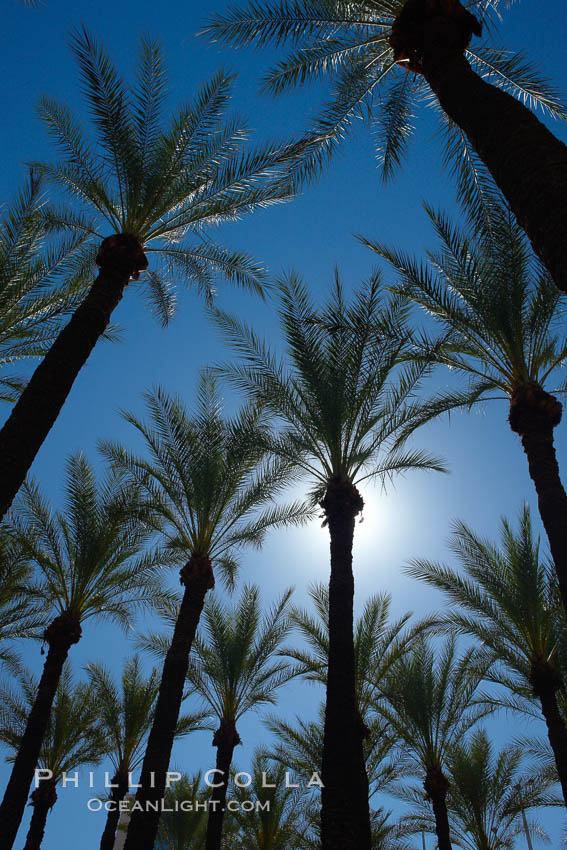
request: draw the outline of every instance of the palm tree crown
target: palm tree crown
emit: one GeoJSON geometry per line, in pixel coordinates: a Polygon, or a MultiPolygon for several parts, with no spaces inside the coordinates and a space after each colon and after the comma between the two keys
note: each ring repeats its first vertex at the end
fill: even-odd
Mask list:
{"type": "Polygon", "coordinates": [[[287,590],[265,615],[261,615],[259,589],[255,586],[246,586],[235,606],[229,609],[216,598],[209,599],[203,614],[202,635],[196,641],[187,677],[195,690],[206,702],[220,723],[224,719],[236,723],[246,712],[274,702],[277,690],[297,673],[281,656],[283,652],[282,643],[292,628],[287,609],[292,590],[287,590]]]}
{"type": "Polygon", "coordinates": [[[279,283],[279,314],[290,364],[278,360],[245,323],[217,310],[216,321],[244,363],[229,364],[221,370],[234,385],[247,392],[282,422],[283,428],[270,443],[272,451],[307,474],[313,483],[313,499],[319,502],[332,479],[353,484],[372,478],[386,479],[409,469],[443,469],[442,463],[424,452],[393,447],[394,441],[404,427],[408,431],[420,405],[410,401],[425,370],[412,366],[395,375],[407,334],[405,327],[406,310],[399,299],[383,305],[380,293],[380,280],[377,274],[356,294],[351,305],[346,303],[342,284],[337,273],[329,302],[323,311],[317,311],[303,282],[294,274],[279,283]]]}
{"type": "Polygon", "coordinates": [[[486,223],[480,229],[470,219],[467,226],[453,224],[448,217],[426,205],[426,210],[440,243],[436,251],[428,251],[426,264],[376,241],[364,239],[365,244],[389,262],[399,276],[398,290],[433,316],[443,326],[443,344],[424,346],[436,359],[470,380],[469,391],[450,395],[430,410],[432,416],[441,412],[443,403],[455,406],[472,404],[481,399],[499,397],[511,398],[518,389],[527,384],[536,384],[553,392],[565,392],[566,384],[560,372],[567,355],[567,335],[564,330],[564,304],[549,275],[534,257],[525,236],[505,206],[491,205],[486,223]]]}
{"type": "Polygon", "coordinates": [[[34,481],[27,482],[12,514],[12,525],[25,554],[36,569],[36,578],[28,588],[28,594],[55,617],[64,616],[75,623],[80,637],[80,624],[94,616],[111,620],[127,628],[133,614],[138,608],[159,603],[161,595],[161,555],[156,551],[144,551],[154,532],[144,517],[144,510],[137,502],[136,493],[120,474],[109,472],[99,484],[90,464],[82,454],[70,457],[67,466],[66,495],[64,509],[53,512],[34,481]]]}
{"type": "Polygon", "coordinates": [[[287,197],[291,191],[283,172],[285,157],[282,146],[241,153],[246,135],[244,124],[226,116],[233,77],[221,70],[201,89],[194,101],[180,108],[164,129],[162,117],[167,87],[165,61],[159,44],[148,37],[141,39],[134,81],[130,86],[120,76],[107,53],[84,27],[72,34],[71,49],[77,63],[94,130],[92,142],[68,108],[51,97],[44,96],[39,103],[39,114],[64,157],[60,162],[36,164],[40,171],[72,197],[79,210],[58,210],[44,217],[48,226],[86,232],[91,238],[84,262],[93,264],[95,243],[101,240],[100,226],[110,227],[112,233],[132,234],[156,262],[145,277],[152,305],[163,324],[171,317],[175,302],[170,283],[175,279],[194,283],[209,297],[215,271],[243,286],[259,291],[263,277],[261,268],[244,253],[228,251],[204,235],[204,229],[287,197]]]}
{"type": "Polygon", "coordinates": [[[500,546],[480,537],[463,522],[455,523],[450,546],[464,572],[422,559],[414,559],[406,570],[409,574],[442,590],[451,601],[451,611],[440,618],[442,626],[455,632],[475,637],[497,662],[491,669],[490,678],[510,688],[518,699],[509,705],[533,713],[533,707],[523,701],[533,702],[534,696],[530,682],[536,669],[542,665],[552,665],[558,672],[564,667],[567,635],[565,619],[557,601],[557,591],[552,565],[541,557],[539,542],[533,535],[529,510],[526,505],[521,512],[517,533],[506,519],[502,520],[500,546]]]}
{"type": "Polygon", "coordinates": [[[131,414],[126,414],[126,418],[142,436],[148,451],[148,457],[139,456],[109,441],[102,442],[102,450],[116,468],[129,476],[147,495],[153,510],[160,516],[160,533],[171,561],[183,566],[194,554],[207,556],[228,584],[232,585],[239,563],[239,553],[248,545],[260,547],[268,530],[279,525],[304,522],[308,514],[299,501],[284,507],[273,502],[290,481],[290,464],[270,460],[266,447],[268,431],[265,416],[257,408],[246,406],[232,418],[223,418],[217,383],[209,374],[200,378],[195,414],[190,416],[179,399],[170,396],[161,388],[145,394],[149,416],[146,422],[131,414]]]}

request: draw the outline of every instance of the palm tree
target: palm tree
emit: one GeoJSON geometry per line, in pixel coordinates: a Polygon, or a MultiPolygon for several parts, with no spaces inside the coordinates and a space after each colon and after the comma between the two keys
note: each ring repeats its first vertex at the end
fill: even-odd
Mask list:
{"type": "Polygon", "coordinates": [[[79,69],[95,132],[92,143],[67,107],[51,97],[42,97],[38,111],[64,158],[55,164],[38,163],[34,167],[77,202],[80,210],[60,210],[44,215],[45,227],[88,235],[82,258],[86,271],[95,260],[101,271],[90,290],[37,369],[0,433],[0,518],[5,514],[65,401],[78,374],[105,329],[128,284],[148,268],[147,253],[152,253],[158,264],[142,278],[149,288],[150,302],[164,325],[170,317],[175,303],[170,283],[174,277],[196,285],[202,294],[209,297],[214,272],[256,292],[262,292],[263,270],[242,252],[229,252],[203,234],[205,228],[287,197],[293,187],[282,171],[293,159],[294,146],[271,146],[241,154],[245,132],[241,124],[225,116],[232,78],[222,71],[204,85],[192,104],[186,105],[171,119],[169,127],[162,129],[161,118],[167,82],[160,45],[148,38],[141,41],[134,85],[129,87],[121,78],[104,50],[84,28],[74,33],[71,48],[79,69]],[[103,240],[101,230],[108,228],[112,234],[103,240]]]}
{"type": "Polygon", "coordinates": [[[429,641],[422,636],[413,646],[409,653],[401,657],[391,670],[384,698],[375,706],[408,750],[423,781],[424,788],[433,808],[439,850],[452,850],[447,805],[447,795],[450,785],[447,773],[448,756],[467,731],[483,716],[493,709],[489,706],[475,704],[475,691],[486,674],[490,664],[485,655],[474,648],[467,650],[461,657],[457,657],[455,641],[450,637],[440,648],[437,657],[429,641]]]}
{"type": "Polygon", "coordinates": [[[19,657],[12,648],[12,642],[21,638],[36,636],[42,623],[42,614],[36,610],[26,594],[27,585],[30,578],[30,565],[16,539],[9,532],[5,525],[0,525],[0,665],[5,665],[13,672],[17,672],[19,667],[19,657]]]}
{"type": "Polygon", "coordinates": [[[201,788],[201,774],[191,778],[185,773],[170,788],[166,790],[164,798],[166,811],[162,815],[160,819],[156,843],[156,850],[205,850],[205,841],[207,822],[207,802],[209,798],[209,793],[201,788]],[[174,810],[177,802],[178,808],[174,810]]]}
{"type": "MultiPolygon", "coordinates": [[[[441,322],[446,343],[434,346],[433,357],[470,381],[466,391],[447,394],[430,407],[428,419],[450,408],[466,407],[485,399],[504,398],[509,400],[509,425],[520,437],[538,497],[540,515],[548,537],[564,604],[567,611],[567,541],[564,530],[567,525],[567,495],[560,478],[552,434],[562,418],[562,406],[553,393],[566,391],[566,381],[559,373],[567,355],[563,303],[550,278],[535,259],[522,232],[504,207],[491,207],[489,222],[481,229],[456,227],[442,214],[427,209],[441,243],[440,250],[428,253],[429,268],[405,255],[374,242],[366,243],[390,262],[400,275],[399,290],[441,322]]],[[[432,356],[431,348],[426,345],[428,357],[432,356]]]]}
{"type": "MultiPolygon", "coordinates": [[[[450,785],[447,800],[451,833],[456,844],[464,850],[514,850],[516,838],[524,832],[523,813],[527,810],[543,806],[556,805],[556,800],[549,792],[551,781],[542,776],[523,772],[524,750],[517,744],[507,745],[497,752],[483,728],[474,732],[469,740],[454,743],[448,761],[448,770],[450,785]]],[[[424,810],[423,796],[417,791],[413,794],[400,793],[401,797],[413,801],[418,812],[407,817],[405,824],[415,832],[430,832],[432,827],[430,812],[424,810]]],[[[537,820],[533,820],[528,826],[530,836],[550,841],[537,820]]]]}
{"type": "Polygon", "coordinates": [[[126,628],[136,610],[159,601],[162,592],[160,588],[160,554],[151,552],[141,554],[152,532],[147,523],[147,512],[137,505],[136,490],[113,472],[99,484],[90,465],[82,455],[75,455],[68,460],[63,510],[53,512],[34,482],[26,482],[13,517],[13,530],[25,555],[34,567],[38,577],[26,587],[28,595],[44,613],[43,641],[49,645],[44,667],[0,809],[0,825],[6,850],[12,847],[25,807],[28,791],[48,725],[52,706],[65,661],[71,647],[80,640],[84,622],[93,617],[116,622],[126,628]]]}
{"type": "Polygon", "coordinates": [[[238,567],[239,550],[250,545],[260,546],[268,528],[305,521],[304,505],[277,506],[272,503],[289,481],[288,464],[270,461],[266,452],[267,430],[263,415],[258,409],[246,406],[232,418],[223,419],[216,383],[209,375],[201,378],[194,417],[190,417],[181,402],[159,389],[146,395],[150,419],[145,423],[129,413],[126,417],[145,441],[149,457],[137,456],[117,445],[106,443],[102,449],[116,467],[129,474],[135,486],[145,490],[153,508],[163,521],[162,537],[172,562],[181,566],[180,577],[185,592],[176,612],[172,639],[167,649],[153,724],[149,736],[136,798],[144,811],[135,811],[130,822],[125,850],[153,848],[160,812],[147,811],[147,801],[158,801],[163,795],[165,780],[188,669],[190,652],[207,593],[215,584],[213,566],[230,585],[238,567]]]}
{"type": "Polygon", "coordinates": [[[301,850],[309,845],[309,822],[306,818],[302,798],[303,790],[287,786],[285,769],[283,765],[270,763],[263,753],[255,751],[250,772],[251,783],[243,788],[233,783],[231,801],[233,802],[236,822],[239,828],[236,836],[230,846],[235,850],[301,850]],[[242,803],[249,800],[255,805],[251,810],[242,809],[242,803]]]}
{"type": "Polygon", "coordinates": [[[330,533],[331,569],[329,592],[329,650],[323,762],[322,832],[323,850],[367,850],[370,845],[368,786],[363,753],[364,730],[356,707],[353,626],[354,576],[352,566],[352,549],[356,518],[365,504],[356,485],[365,480],[390,477],[411,469],[442,469],[441,463],[424,452],[392,448],[400,428],[408,426],[416,410],[406,403],[418,384],[423,370],[412,365],[395,377],[394,371],[404,345],[405,309],[397,299],[386,306],[381,303],[377,274],[356,294],[351,305],[347,305],[337,271],[333,292],[325,311],[317,312],[304,284],[293,274],[279,283],[280,319],[290,363],[280,362],[245,324],[217,311],[217,322],[244,361],[222,369],[230,381],[264,406],[282,423],[282,432],[271,441],[272,451],[301,470],[312,482],[311,500],[320,506],[330,533]],[[353,777],[345,789],[344,775],[353,777]]]}
{"type": "MultiPolygon", "coordinates": [[[[116,686],[110,673],[102,664],[90,663],[87,668],[97,707],[98,724],[106,740],[106,752],[112,763],[115,772],[111,781],[113,788],[109,798],[113,805],[109,810],[105,827],[101,840],[100,850],[112,850],[120,814],[120,803],[128,793],[131,775],[141,764],[146,738],[152,724],[154,706],[159,690],[159,674],[154,669],[148,678],[144,678],[138,655],[125,661],[122,674],[120,691],[116,686]]],[[[176,733],[176,738],[201,727],[203,715],[194,713],[179,718],[176,733]]]]}
{"type": "MultiPolygon", "coordinates": [[[[66,665],[61,676],[37,764],[45,774],[37,779],[35,789],[31,795],[32,816],[24,850],[39,850],[43,837],[48,814],[57,800],[56,787],[62,776],[85,764],[97,764],[102,760],[106,747],[104,735],[97,722],[98,708],[92,687],[73,681],[70,668],[66,665]]],[[[37,683],[32,676],[24,672],[20,674],[20,693],[5,688],[0,695],[0,740],[10,748],[13,754],[8,760],[13,761],[20,748],[25,733],[28,715],[34,704],[37,690],[37,683]]]]}
{"type": "MultiPolygon", "coordinates": [[[[296,675],[296,670],[281,658],[283,641],[292,627],[287,610],[292,590],[287,591],[262,618],[261,614],[259,590],[256,586],[245,586],[235,607],[228,607],[215,598],[209,599],[203,611],[202,626],[204,634],[195,638],[188,673],[191,691],[203,699],[209,717],[214,717],[213,744],[217,748],[216,769],[207,826],[206,850],[220,850],[221,845],[226,796],[234,750],[241,741],[236,725],[246,712],[275,702],[277,690],[296,675]]],[[[155,652],[163,658],[167,651],[167,639],[151,635],[142,644],[144,648],[155,652]]]]}
{"type": "Polygon", "coordinates": [[[15,363],[43,356],[57,336],[63,314],[72,310],[85,289],[84,277],[75,273],[74,260],[85,240],[85,235],[77,233],[70,238],[46,245],[42,216],[45,206],[41,178],[32,169],[26,184],[13,203],[6,208],[0,221],[0,401],[16,401],[26,383],[25,379],[15,374],[6,374],[6,369],[15,363]]]}
{"type": "Polygon", "coordinates": [[[519,528],[516,534],[506,519],[502,521],[500,547],[480,537],[461,521],[455,525],[450,544],[463,570],[463,574],[442,565],[419,559],[412,561],[408,573],[442,590],[451,599],[451,612],[441,617],[441,623],[451,630],[476,637],[497,662],[491,673],[491,679],[511,690],[514,698],[503,703],[507,706],[533,715],[533,699],[537,699],[546,724],[565,801],[567,806],[567,729],[558,699],[565,690],[564,676],[567,669],[567,622],[562,609],[558,606],[552,565],[542,560],[539,550],[539,541],[533,537],[529,509],[524,507],[520,516],[519,528]]]}
{"type": "MultiPolygon", "coordinates": [[[[410,647],[412,641],[430,624],[424,621],[404,631],[412,614],[407,613],[394,622],[389,624],[391,596],[387,594],[376,594],[366,600],[361,614],[354,626],[355,684],[358,711],[361,723],[367,727],[371,722],[371,717],[377,689],[386,678],[392,666],[410,647]]],[[[326,685],[329,648],[329,591],[321,583],[310,586],[309,593],[317,614],[316,618],[305,610],[293,610],[292,618],[310,648],[291,650],[290,655],[299,665],[299,672],[312,681],[326,685]]]]}
{"type": "Polygon", "coordinates": [[[480,22],[456,0],[356,0],[252,0],[215,15],[203,31],[214,40],[239,46],[291,43],[291,53],[268,72],[263,88],[273,95],[329,75],[335,92],[309,133],[320,144],[307,159],[305,170],[310,176],[342,141],[358,118],[369,118],[376,133],[384,177],[392,176],[407,152],[419,103],[427,102],[439,111],[445,143],[445,159],[457,176],[463,199],[481,218],[484,199],[496,193],[489,171],[560,289],[567,290],[567,253],[564,225],[567,199],[567,148],[547,130],[527,106],[539,106],[544,113],[565,117],[557,90],[522,56],[490,45],[469,46],[472,33],[479,35],[482,21],[491,26],[501,4],[490,0],[475,0],[467,5],[478,13],[480,22]]]}
{"type": "MultiPolygon", "coordinates": [[[[319,710],[317,721],[307,721],[297,716],[294,723],[275,717],[269,717],[268,727],[276,737],[276,742],[264,753],[268,758],[277,762],[307,782],[312,791],[318,790],[322,763],[324,728],[324,705],[319,710]]],[[[380,717],[364,720],[368,733],[364,741],[364,751],[369,790],[370,804],[375,795],[389,790],[395,782],[408,774],[407,759],[396,745],[397,741],[389,733],[380,717]]],[[[372,838],[371,846],[377,850],[408,850],[403,829],[390,819],[390,813],[381,808],[370,808],[372,838]]],[[[321,848],[314,816],[311,828],[313,848],[321,848]]],[[[315,810],[315,800],[313,797],[306,811],[308,815],[315,810]]]]}

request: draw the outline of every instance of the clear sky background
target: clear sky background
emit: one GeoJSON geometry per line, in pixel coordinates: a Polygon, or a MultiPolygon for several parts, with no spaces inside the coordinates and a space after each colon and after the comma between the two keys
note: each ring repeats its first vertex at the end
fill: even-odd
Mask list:
{"type": "MultiPolygon", "coordinates": [[[[303,131],[325,95],[324,85],[299,91],[274,101],[259,94],[258,78],[276,54],[223,50],[195,37],[195,32],[210,13],[224,9],[224,0],[206,0],[202,3],[47,0],[39,9],[28,9],[12,0],[1,0],[0,67],[2,93],[0,200],[12,198],[24,179],[24,162],[54,155],[33,107],[41,93],[55,95],[85,117],[78,91],[77,73],[66,45],[70,28],[83,22],[102,40],[125,75],[134,58],[138,34],[148,32],[162,41],[170,70],[172,108],[189,98],[220,65],[238,72],[233,111],[248,117],[254,140],[288,138],[303,131]]],[[[451,475],[413,473],[385,493],[367,490],[364,523],[356,528],[355,563],[357,612],[369,595],[383,590],[392,593],[394,616],[410,610],[421,616],[443,606],[443,596],[403,576],[402,567],[412,556],[449,559],[445,544],[452,519],[463,519],[482,534],[496,536],[501,515],[516,516],[523,500],[528,500],[538,523],[535,499],[519,439],[508,427],[506,402],[492,402],[488,407],[426,427],[416,435],[415,444],[445,457],[451,475]]],[[[349,289],[357,286],[371,272],[376,260],[353,236],[356,232],[419,253],[435,243],[420,201],[454,209],[454,189],[441,167],[435,121],[422,116],[407,165],[394,182],[384,188],[376,168],[370,130],[362,125],[319,182],[294,202],[259,212],[215,234],[224,244],[254,253],[274,274],[293,267],[303,275],[316,297],[324,297],[337,264],[349,289]]],[[[158,328],[132,283],[115,316],[123,331],[121,344],[100,343],[80,375],[59,420],[42,448],[32,471],[55,504],[60,497],[66,455],[80,449],[95,461],[97,439],[103,437],[131,441],[131,429],[120,419],[120,408],[142,412],[141,392],[158,383],[192,403],[199,369],[228,355],[194,291],[181,292],[177,317],[166,331],[158,328]]],[[[266,606],[288,585],[295,585],[295,603],[305,603],[308,582],[328,580],[328,532],[315,523],[307,529],[270,534],[262,552],[248,555],[239,582],[259,582],[266,606]]],[[[524,50],[565,90],[564,47],[567,30],[563,3],[555,0],[542,5],[526,0],[506,13],[500,36],[505,45],[524,50]]],[[[104,816],[88,813],[85,804],[92,791],[63,790],[48,822],[43,850],[94,850],[99,844],[104,816]]],[[[88,624],[80,644],[69,654],[77,676],[87,661],[102,660],[119,673],[123,658],[133,651],[135,632],[144,630],[148,623],[136,622],[126,638],[114,628],[88,624]]],[[[239,313],[277,342],[274,308],[219,282],[218,305],[239,313]]],[[[215,765],[210,733],[198,733],[176,744],[172,762],[189,773],[215,765]]],[[[318,687],[297,683],[282,691],[276,711],[288,717],[314,715],[323,692],[318,687]]],[[[268,742],[269,737],[258,716],[241,721],[237,764],[246,770],[254,745],[268,742]]],[[[522,721],[505,717],[491,726],[499,745],[529,729],[522,721]]],[[[544,814],[556,848],[566,819],[562,813],[544,814]]],[[[567,464],[566,422],[556,431],[560,467],[567,464]]],[[[25,661],[39,673],[43,661],[38,644],[26,648],[25,661]]],[[[567,141],[567,126],[554,124],[553,131],[567,141]]],[[[29,812],[17,842],[23,844],[29,812]]],[[[0,787],[8,772],[0,763],[0,787]]],[[[387,798],[379,802],[387,808],[398,804],[387,798]]],[[[440,373],[435,384],[442,385],[447,377],[440,373]]],[[[100,778],[109,765],[96,769],[100,778]]]]}

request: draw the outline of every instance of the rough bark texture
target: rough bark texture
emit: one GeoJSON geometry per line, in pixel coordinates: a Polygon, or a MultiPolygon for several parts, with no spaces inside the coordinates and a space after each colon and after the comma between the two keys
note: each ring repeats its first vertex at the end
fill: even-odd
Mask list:
{"type": "Polygon", "coordinates": [[[112,779],[112,784],[118,786],[111,791],[110,800],[115,804],[115,808],[109,810],[104,830],[101,839],[100,846],[100,850],[113,850],[115,842],[116,831],[120,817],[119,803],[123,800],[128,792],[129,787],[128,778],[128,771],[118,772],[112,779]]]}
{"type": "Polygon", "coordinates": [[[206,592],[215,585],[210,558],[196,553],[181,571],[181,580],[185,590],[171,644],[165,660],[152,728],[149,736],[140,779],[141,788],[137,791],[136,802],[140,808],[133,811],[128,830],[124,850],[153,850],[159,821],[161,802],[164,796],[166,777],[188,669],[190,651],[203,608],[206,592]]]}
{"type": "Polygon", "coordinates": [[[512,430],[519,434],[528,462],[530,476],[534,483],[538,498],[538,505],[541,518],[548,537],[551,552],[564,605],[567,613],[567,495],[561,481],[554,445],[553,432],[561,419],[562,407],[555,397],[543,390],[537,383],[527,383],[518,388],[511,398],[509,420],[512,430]]]}
{"type": "Polygon", "coordinates": [[[558,706],[556,695],[563,683],[560,675],[550,663],[545,661],[533,661],[530,680],[533,690],[539,700],[548,731],[548,738],[552,749],[565,803],[567,806],[567,731],[558,706]]]}
{"type": "Polygon", "coordinates": [[[215,784],[219,782],[219,787],[213,788],[209,803],[209,812],[208,817],[205,850],[221,850],[222,831],[226,798],[228,786],[230,768],[235,747],[242,743],[233,720],[223,718],[219,727],[215,733],[213,740],[213,744],[217,749],[216,765],[215,784]]]}
{"type": "Polygon", "coordinates": [[[42,444],[56,420],[76,378],[98,340],[107,327],[112,313],[122,297],[123,291],[130,278],[138,276],[139,271],[147,267],[147,260],[136,238],[126,233],[109,237],[103,241],[97,259],[100,272],[88,294],[59,335],[37,368],[0,433],[0,520],[4,517],[27,474],[42,444]]]}
{"type": "Polygon", "coordinates": [[[329,655],[322,769],[322,783],[321,836],[323,850],[370,850],[371,842],[368,796],[368,784],[363,751],[364,728],[360,721],[356,703],[353,622],[354,579],[352,567],[352,549],[355,520],[363,505],[361,496],[351,483],[340,480],[331,480],[321,505],[330,531],[331,571],[329,590],[329,655]]]}
{"type": "Polygon", "coordinates": [[[527,107],[507,93],[486,82],[473,70],[463,54],[473,32],[479,34],[480,26],[474,17],[464,10],[458,0],[409,0],[394,24],[390,41],[396,57],[406,68],[423,74],[445,113],[463,130],[506,198],[520,225],[526,232],[536,253],[550,272],[557,286],[567,293],[567,147],[550,132],[527,107]]]}
{"type": "Polygon", "coordinates": [[[435,820],[438,843],[438,850],[452,850],[449,825],[448,814],[446,803],[446,797],[449,785],[448,781],[440,768],[436,766],[428,768],[424,785],[425,790],[432,804],[435,820]]]}
{"type": "Polygon", "coordinates": [[[28,794],[38,760],[63,666],[71,646],[79,641],[81,634],[80,622],[71,614],[67,612],[56,618],[44,632],[44,636],[49,648],[34,704],[29,714],[26,727],[14,762],[9,780],[0,809],[0,834],[2,838],[2,850],[11,850],[24,813],[28,794]]]}
{"type": "Polygon", "coordinates": [[[56,784],[54,779],[50,779],[41,782],[37,789],[34,790],[31,795],[31,804],[33,807],[33,812],[25,844],[23,850],[39,850],[44,834],[47,817],[49,812],[57,800],[56,784]]]}

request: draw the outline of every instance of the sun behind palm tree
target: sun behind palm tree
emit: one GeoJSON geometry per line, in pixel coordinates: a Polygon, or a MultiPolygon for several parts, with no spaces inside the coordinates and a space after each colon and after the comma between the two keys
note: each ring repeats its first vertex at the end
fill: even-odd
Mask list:
{"type": "Polygon", "coordinates": [[[216,321],[243,362],[228,365],[220,370],[235,385],[268,410],[283,427],[269,442],[272,452],[301,471],[311,483],[311,500],[320,506],[330,534],[331,568],[329,591],[329,649],[323,761],[322,822],[323,847],[339,850],[370,850],[370,820],[368,804],[368,785],[362,743],[365,732],[356,704],[353,623],[354,576],[352,566],[352,550],[356,518],[364,507],[357,485],[368,479],[387,479],[412,469],[443,469],[442,463],[424,452],[393,447],[402,427],[408,431],[420,405],[411,397],[427,367],[411,366],[397,371],[407,335],[405,307],[398,298],[382,304],[378,274],[362,287],[348,305],[338,273],[326,309],[317,311],[304,284],[293,274],[279,282],[279,315],[287,350],[288,359],[279,361],[247,325],[217,310],[216,321]]]}

